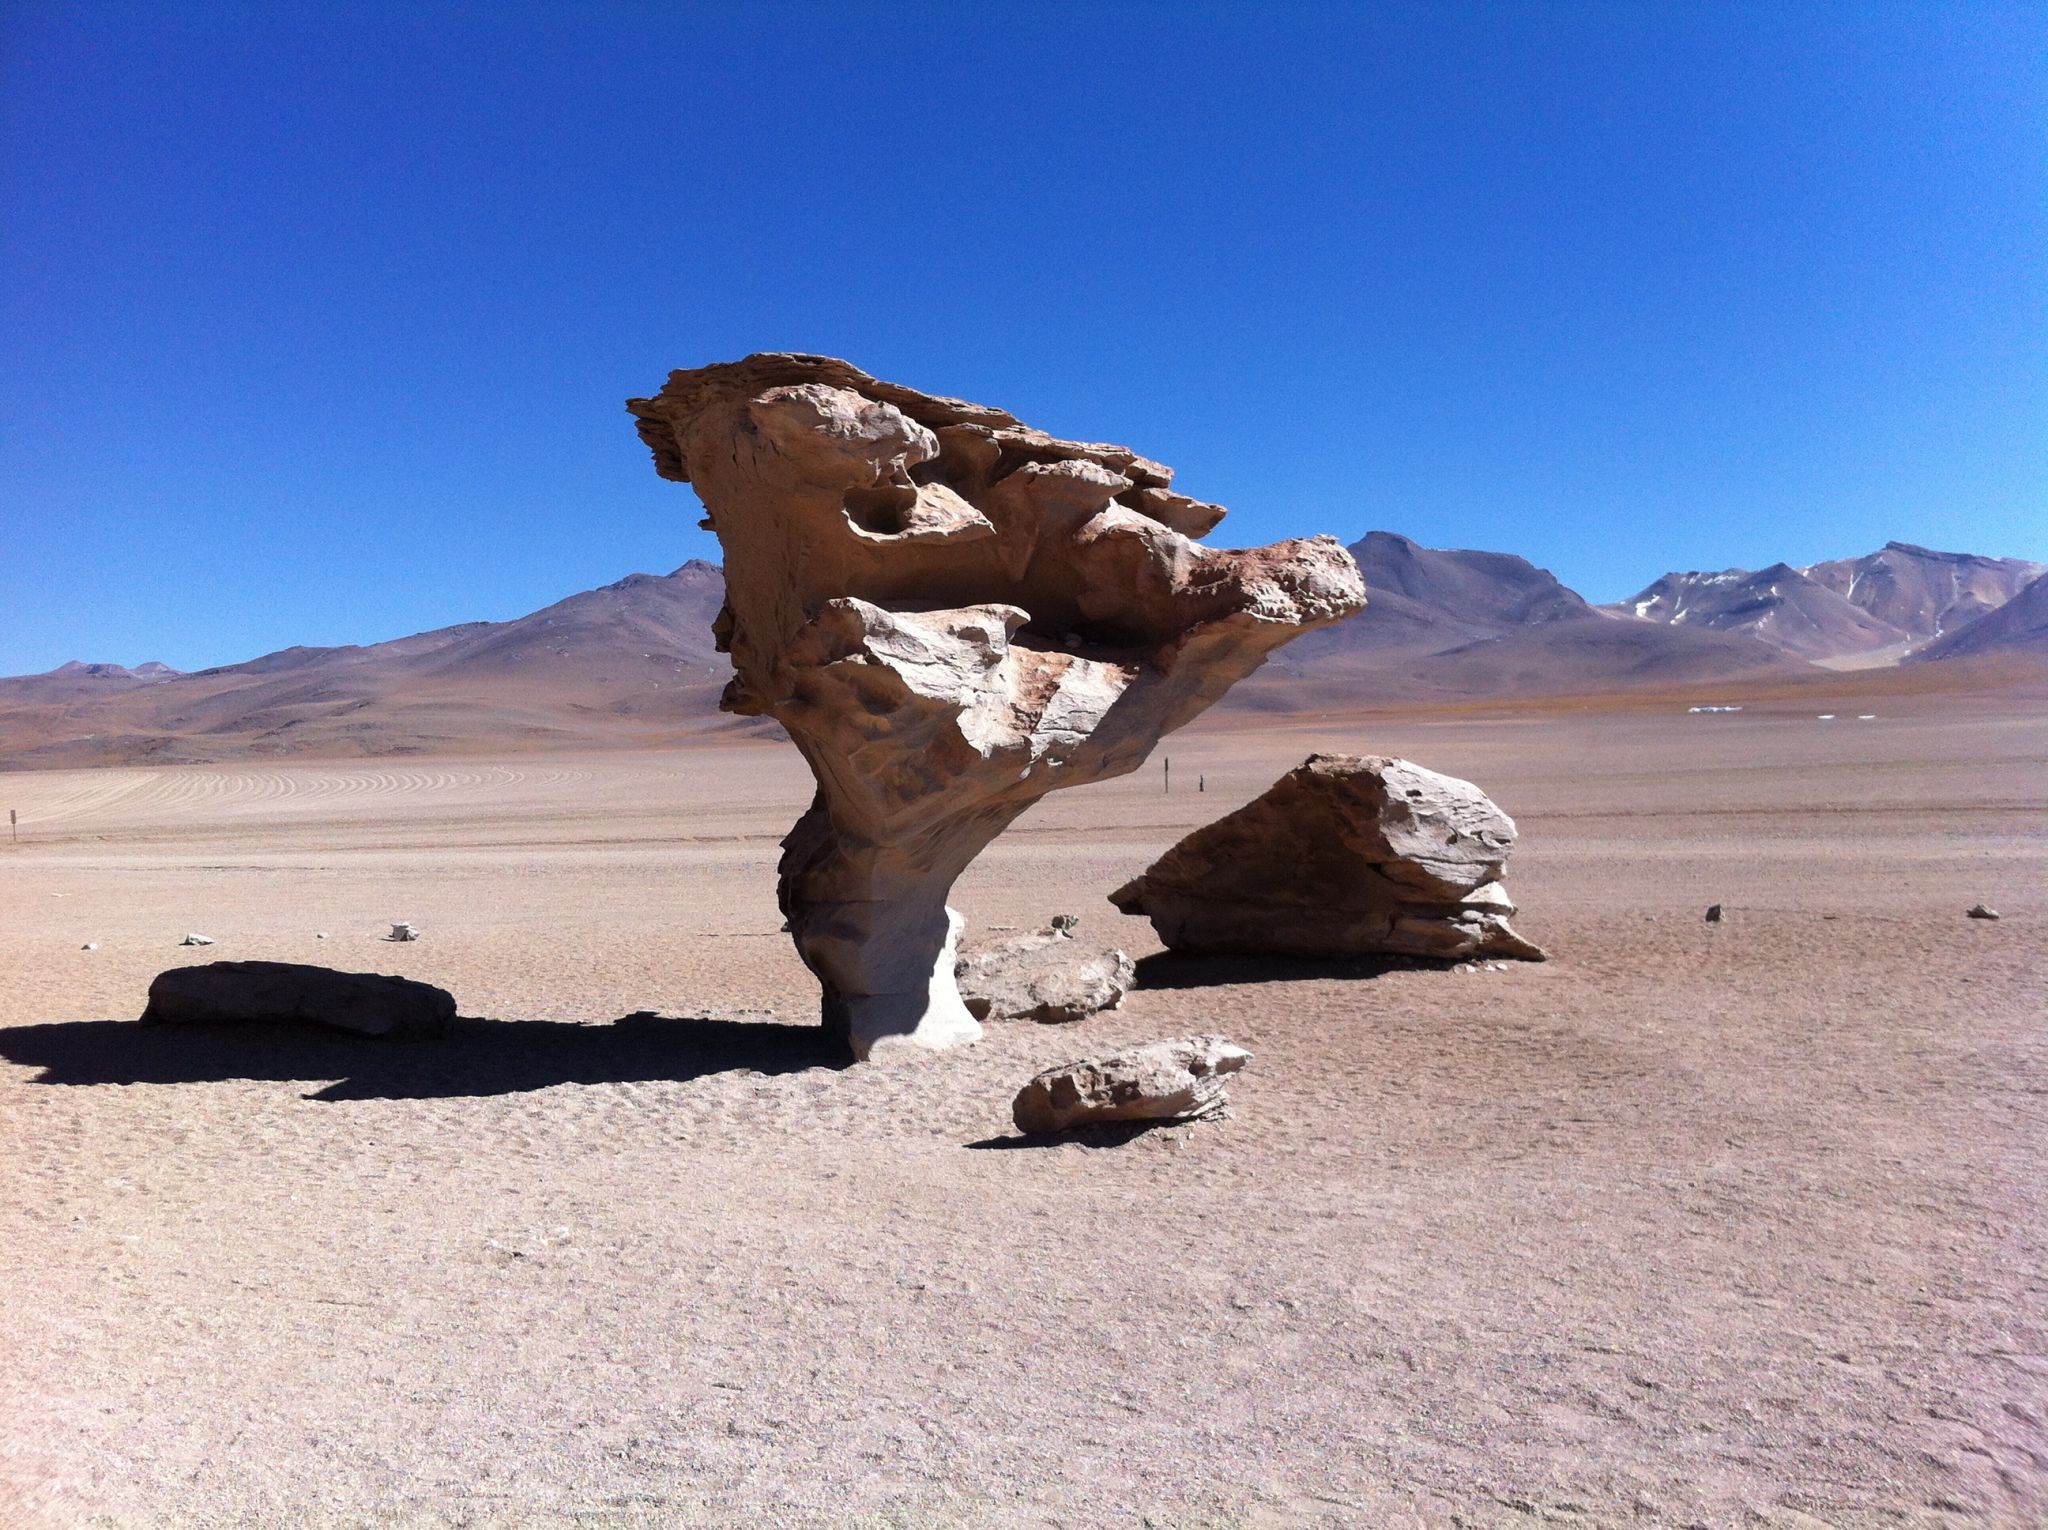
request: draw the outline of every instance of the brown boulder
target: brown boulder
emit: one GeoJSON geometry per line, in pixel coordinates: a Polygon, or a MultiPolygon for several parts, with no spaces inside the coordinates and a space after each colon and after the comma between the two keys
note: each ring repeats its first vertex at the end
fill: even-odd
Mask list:
{"type": "Polygon", "coordinates": [[[1120,950],[1089,950],[1073,937],[1074,916],[1058,916],[1043,930],[1017,935],[977,947],[961,957],[954,972],[964,1003],[977,1020],[1015,1020],[1051,1024],[1070,1023],[1117,1006],[1135,981],[1132,957],[1120,950]]]}
{"type": "Polygon", "coordinates": [[[1250,1062],[1251,1054],[1219,1036],[1205,1035],[1151,1043],[1101,1058],[1073,1062],[1037,1075],[1020,1091],[1013,1104],[1013,1121],[1027,1135],[1047,1135],[1081,1125],[1118,1122],[1198,1120],[1222,1114],[1227,1106],[1226,1076],[1250,1062]]]}
{"type": "Polygon", "coordinates": [[[1516,934],[1507,921],[1517,910],[1498,880],[1516,837],[1515,823],[1474,785],[1399,759],[1316,754],[1251,803],[1187,836],[1110,899],[1122,912],[1149,916],[1162,942],[1179,951],[1312,957],[1407,956],[1440,959],[1507,957],[1541,960],[1545,953],[1516,934]]]}

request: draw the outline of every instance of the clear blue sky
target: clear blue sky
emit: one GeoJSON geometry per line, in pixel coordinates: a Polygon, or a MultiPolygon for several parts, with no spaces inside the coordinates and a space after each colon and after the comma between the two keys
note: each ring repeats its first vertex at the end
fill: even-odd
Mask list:
{"type": "Polygon", "coordinates": [[[763,4],[11,4],[0,29],[0,674],[79,658],[200,667],[294,643],[369,641],[466,619],[511,617],[590,585],[716,553],[689,490],[657,480],[621,406],[670,370],[763,349],[823,350],[912,385],[999,404],[1056,433],[1122,441],[1177,466],[1184,489],[1233,507],[1218,541],[1391,528],[1430,544],[1518,551],[1598,600],[1627,594],[1661,572],[1863,553],[1888,539],[2048,559],[2048,9],[2039,4],[1146,6],[763,4]]]}

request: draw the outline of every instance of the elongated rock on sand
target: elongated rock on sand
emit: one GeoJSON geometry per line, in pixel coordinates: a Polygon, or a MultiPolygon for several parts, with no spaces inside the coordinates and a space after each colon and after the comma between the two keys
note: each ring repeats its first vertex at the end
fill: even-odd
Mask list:
{"type": "Polygon", "coordinates": [[[446,990],[418,981],[390,975],[342,972],[318,966],[264,961],[224,961],[163,971],[151,983],[143,1024],[250,1022],[310,1023],[367,1036],[440,1035],[455,1016],[456,1002],[446,990]]]}
{"type": "Polygon", "coordinates": [[[659,395],[628,401],[661,476],[695,485],[726,554],[727,605],[715,628],[738,673],[720,702],[725,711],[776,718],[806,757],[819,783],[815,801],[784,842],[778,895],[797,948],[823,987],[823,1018],[861,1058],[884,1046],[946,1047],[980,1035],[954,983],[960,917],[945,905],[953,881],[997,834],[1046,792],[1131,772],[1162,736],[1197,716],[1284,641],[1361,609],[1364,585],[1352,558],[1329,536],[1227,552],[1195,543],[1224,512],[1172,491],[1170,469],[1119,446],[1058,440],[996,409],[881,382],[843,361],[813,355],[765,354],[673,374],[659,395]]]}
{"type": "Polygon", "coordinates": [[[1172,949],[1195,952],[1313,957],[1396,955],[1443,959],[1502,957],[1542,960],[1545,954],[1507,924],[1516,909],[1499,879],[1516,838],[1516,824],[1475,785],[1396,758],[1317,754],[1244,807],[1182,838],[1145,872],[1109,896],[1122,912],[1149,916],[1160,939],[1172,949]]]}
{"type": "Polygon", "coordinates": [[[1242,1068],[1252,1058],[1249,1052],[1213,1034],[1151,1043],[1099,1058],[1077,1061],[1038,1074],[1019,1093],[1013,1103],[1013,1121],[1026,1135],[1047,1135],[1082,1125],[1140,1121],[1194,1121],[1222,1114],[1227,1106],[1227,1075],[1242,1068]]]}

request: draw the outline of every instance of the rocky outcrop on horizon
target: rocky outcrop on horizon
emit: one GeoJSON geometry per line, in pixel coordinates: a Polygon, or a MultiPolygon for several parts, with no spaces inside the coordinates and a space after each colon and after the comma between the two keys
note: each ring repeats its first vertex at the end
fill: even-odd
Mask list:
{"type": "Polygon", "coordinates": [[[72,660],[40,674],[0,678],[0,695],[52,704],[89,704],[178,678],[181,673],[155,660],[131,667],[116,663],[72,660]]]}
{"type": "Polygon", "coordinates": [[[1318,537],[1234,552],[1191,541],[1224,513],[1172,490],[1172,471],[1121,446],[1058,440],[1002,411],[881,381],[836,358],[769,353],[672,374],[660,394],[628,402],[660,476],[694,486],[726,554],[726,601],[715,630],[736,671],[719,704],[737,715],[774,718],[789,734],[817,776],[817,797],[784,841],[777,896],[797,949],[822,986],[822,1020],[861,1058],[902,1047],[947,1048],[980,1035],[954,979],[962,917],[946,905],[954,881],[989,842],[1045,793],[1134,771],[1161,737],[1191,721],[1292,637],[1356,612],[1365,598],[1357,567],[1334,538],[1318,537]]]}
{"type": "Polygon", "coordinates": [[[106,679],[154,681],[173,677],[181,673],[158,661],[149,661],[133,667],[112,663],[72,660],[47,672],[47,678],[106,679]]]}

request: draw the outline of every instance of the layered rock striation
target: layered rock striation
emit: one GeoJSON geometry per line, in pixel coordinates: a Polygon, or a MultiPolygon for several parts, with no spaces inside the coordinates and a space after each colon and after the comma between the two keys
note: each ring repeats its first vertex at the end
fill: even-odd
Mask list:
{"type": "Polygon", "coordinates": [[[1288,638],[1359,610],[1365,595],[1356,565],[1334,538],[1320,537],[1244,551],[1211,550],[1192,539],[1215,527],[1223,510],[1173,491],[1170,470],[1120,446],[1058,440],[998,410],[885,383],[831,357],[768,354],[673,374],[659,395],[628,401],[661,476],[695,486],[726,555],[727,601],[715,628],[737,671],[720,706],[778,720],[814,769],[818,795],[783,844],[779,898],[799,952],[823,985],[823,1017],[863,1058],[885,1043],[941,1047],[979,1034],[954,985],[959,917],[945,906],[953,881],[989,841],[1047,791],[1130,772],[1164,734],[1194,718],[1288,638]]]}
{"type": "Polygon", "coordinates": [[[1147,915],[1167,947],[1192,952],[1320,957],[1407,956],[1448,960],[1493,957],[1543,960],[1543,950],[1518,936],[1507,921],[1517,910],[1499,881],[1516,837],[1516,825],[1478,787],[1403,759],[1318,754],[1311,757],[1251,803],[1187,836],[1139,876],[1109,896],[1123,913],[1147,915]]]}

